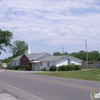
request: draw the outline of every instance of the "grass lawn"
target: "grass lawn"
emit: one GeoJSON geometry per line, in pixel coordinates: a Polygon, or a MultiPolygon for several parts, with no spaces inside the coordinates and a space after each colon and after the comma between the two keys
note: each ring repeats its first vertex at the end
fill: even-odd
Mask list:
{"type": "Polygon", "coordinates": [[[87,80],[100,81],[100,69],[82,69],[84,70],[74,71],[58,71],[52,72],[48,71],[42,72],[33,73],[33,74],[44,75],[51,76],[62,77],[69,78],[80,79],[87,80]]]}

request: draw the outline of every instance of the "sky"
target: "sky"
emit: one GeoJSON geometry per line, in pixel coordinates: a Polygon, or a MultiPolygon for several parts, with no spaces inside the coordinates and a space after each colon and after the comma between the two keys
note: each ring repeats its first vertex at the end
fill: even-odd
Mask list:
{"type": "MultiPolygon", "coordinates": [[[[87,40],[87,43],[88,51],[92,51],[95,50],[100,51],[100,4],[100,0],[0,0],[0,26],[1,30],[8,30],[14,34],[13,38],[12,43],[16,40],[22,40],[29,44],[30,41],[31,48],[31,52],[35,53],[46,52],[50,53],[51,54],[54,52],[62,52],[62,47],[64,48],[64,52],[68,52],[69,53],[74,52],[78,52],[81,50],[86,50],[85,45],[85,40],[87,40]]],[[[2,52],[1,56],[0,54],[0,59],[3,59],[13,55],[9,53],[8,47],[7,49],[6,47],[7,52],[2,52]]]]}

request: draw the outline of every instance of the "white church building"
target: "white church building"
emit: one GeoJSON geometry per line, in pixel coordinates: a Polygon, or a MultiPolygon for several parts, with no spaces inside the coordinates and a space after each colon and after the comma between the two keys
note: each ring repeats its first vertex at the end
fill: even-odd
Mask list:
{"type": "Polygon", "coordinates": [[[28,53],[26,53],[17,57],[12,59],[10,63],[12,67],[13,66],[18,66],[25,65],[29,65],[30,69],[30,70],[37,71],[41,71],[42,67],[46,68],[46,70],[49,70],[50,66],[54,65],[58,67],[62,65],[72,65],[70,64],[81,65],[82,64],[82,60],[79,59],[69,55],[63,56],[54,56],[46,52],[40,53],[31,53],[30,46],[29,44],[29,46],[28,53]]]}

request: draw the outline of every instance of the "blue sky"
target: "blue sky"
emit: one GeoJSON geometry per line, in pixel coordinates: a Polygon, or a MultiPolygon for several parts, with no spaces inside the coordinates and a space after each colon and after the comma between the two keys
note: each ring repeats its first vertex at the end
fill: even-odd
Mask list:
{"type": "MultiPolygon", "coordinates": [[[[99,44],[100,38],[100,1],[98,0],[0,0],[0,28],[3,30],[8,30],[12,32],[13,32],[14,36],[12,42],[16,40],[24,40],[27,44],[30,40],[31,46],[31,51],[34,52],[48,52],[52,54],[52,53],[57,51],[62,52],[62,47],[64,47],[64,51],[68,52],[69,53],[73,52],[77,52],[81,50],[85,50],[85,40],[87,40],[88,44],[88,51],[96,50],[100,51],[100,42],[99,44]]],[[[10,55],[7,48],[7,53],[3,52],[0,56],[0,59],[5,58],[9,56],[11,56],[11,53],[10,55]]]]}

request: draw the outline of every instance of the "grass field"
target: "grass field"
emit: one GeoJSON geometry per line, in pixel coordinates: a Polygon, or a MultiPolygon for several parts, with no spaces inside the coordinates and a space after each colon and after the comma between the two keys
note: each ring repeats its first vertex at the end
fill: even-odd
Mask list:
{"type": "Polygon", "coordinates": [[[83,69],[85,70],[75,71],[57,71],[53,72],[47,71],[43,72],[33,73],[34,74],[42,75],[53,76],[60,77],[71,78],[78,79],[89,80],[96,81],[100,81],[100,69],[83,69]]]}

